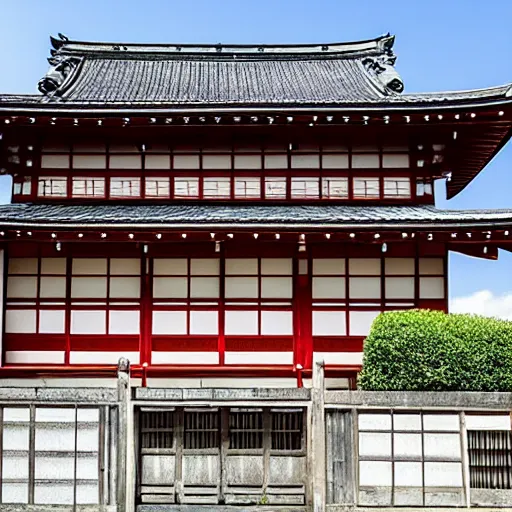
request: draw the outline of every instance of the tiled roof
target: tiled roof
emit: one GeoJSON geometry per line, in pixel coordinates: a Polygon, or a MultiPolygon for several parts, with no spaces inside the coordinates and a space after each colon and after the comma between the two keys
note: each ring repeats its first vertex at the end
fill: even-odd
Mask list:
{"type": "Polygon", "coordinates": [[[62,111],[67,110],[161,109],[176,110],[197,109],[282,108],[381,108],[408,109],[511,101],[510,85],[465,91],[401,94],[404,85],[394,66],[396,58],[392,50],[395,38],[389,35],[361,42],[308,45],[211,45],[167,44],[163,45],[85,42],[71,41],[61,34],[59,39],[51,38],[53,46],[50,69],[38,84],[44,96],[26,95],[0,95],[0,109],[19,108],[62,111]]]}
{"type": "Polygon", "coordinates": [[[386,227],[415,226],[474,226],[512,225],[512,210],[439,210],[432,206],[356,206],[334,205],[247,205],[203,204],[141,205],[72,205],[16,204],[0,206],[0,226],[68,227],[75,226],[84,228],[105,226],[143,228],[150,226],[166,228],[218,226],[246,227],[255,226],[278,226],[283,229],[304,228],[328,225],[342,229],[354,226],[366,227],[378,225],[386,227]]]}

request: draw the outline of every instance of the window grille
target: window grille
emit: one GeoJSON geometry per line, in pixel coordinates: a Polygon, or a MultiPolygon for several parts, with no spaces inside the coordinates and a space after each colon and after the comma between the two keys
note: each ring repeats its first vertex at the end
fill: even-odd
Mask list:
{"type": "Polygon", "coordinates": [[[229,445],[230,449],[246,450],[251,449],[263,449],[263,415],[262,411],[243,411],[231,410],[229,416],[229,445]]]}
{"type": "Polygon", "coordinates": [[[269,199],[282,199],[286,198],[286,177],[265,177],[265,198],[269,199]]]}
{"type": "Polygon", "coordinates": [[[291,177],[291,194],[292,198],[319,198],[319,178],[311,178],[291,177]]]}
{"type": "Polygon", "coordinates": [[[384,178],[384,198],[410,198],[411,194],[411,186],[410,179],[405,177],[401,177],[397,178],[384,178]]]}
{"type": "Polygon", "coordinates": [[[512,489],[512,432],[508,431],[474,431],[468,430],[468,443],[470,478],[470,487],[475,488],[498,489],[512,489]]]}
{"type": "Polygon", "coordinates": [[[348,198],[348,179],[343,177],[339,178],[331,177],[322,178],[322,196],[325,198],[348,198]]]}
{"type": "Polygon", "coordinates": [[[140,421],[141,449],[171,449],[174,445],[174,411],[142,411],[140,421]]]}
{"type": "Polygon", "coordinates": [[[174,198],[195,198],[199,197],[199,178],[184,178],[176,177],[174,180],[174,198]]]}
{"type": "Polygon", "coordinates": [[[378,198],[380,194],[379,178],[354,178],[353,185],[353,192],[354,198],[378,198]]]}
{"type": "Polygon", "coordinates": [[[184,449],[212,449],[219,448],[220,442],[220,432],[219,411],[185,411],[184,416],[184,449]]]}
{"type": "Polygon", "coordinates": [[[123,178],[113,177],[110,181],[110,193],[111,197],[140,197],[140,178],[123,178]]]}
{"type": "Polygon", "coordinates": [[[236,177],[235,180],[235,198],[260,198],[261,194],[260,190],[261,186],[259,177],[251,177],[241,178],[236,177]]]}
{"type": "Polygon", "coordinates": [[[302,450],[303,426],[303,412],[300,410],[287,411],[271,411],[271,423],[272,427],[271,434],[271,446],[273,450],[288,451],[302,450]]]}
{"type": "Polygon", "coordinates": [[[219,177],[215,178],[211,177],[206,177],[203,181],[203,194],[205,198],[230,198],[230,178],[226,177],[219,177]]]}
{"type": "Polygon", "coordinates": [[[65,197],[67,194],[67,177],[40,177],[38,183],[38,196],[43,197],[65,197]]]}
{"type": "Polygon", "coordinates": [[[73,197],[104,197],[105,193],[105,182],[104,178],[76,177],[72,177],[72,193],[73,197]]]}
{"type": "Polygon", "coordinates": [[[145,193],[146,197],[161,198],[159,197],[168,198],[170,195],[170,187],[169,178],[163,177],[147,177],[145,181],[145,193]]]}

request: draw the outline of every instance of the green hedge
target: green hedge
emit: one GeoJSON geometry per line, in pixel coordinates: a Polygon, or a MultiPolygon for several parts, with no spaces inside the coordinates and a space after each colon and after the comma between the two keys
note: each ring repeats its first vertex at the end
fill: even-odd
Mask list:
{"type": "Polygon", "coordinates": [[[420,310],[412,310],[383,313],[375,320],[370,333],[365,342],[363,368],[359,378],[359,388],[366,390],[457,391],[512,391],[512,322],[476,316],[459,314],[447,314],[438,311],[420,310]]]}

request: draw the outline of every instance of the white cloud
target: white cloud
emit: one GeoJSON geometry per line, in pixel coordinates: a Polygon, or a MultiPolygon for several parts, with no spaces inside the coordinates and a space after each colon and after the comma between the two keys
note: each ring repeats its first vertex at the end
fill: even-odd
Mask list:
{"type": "Polygon", "coordinates": [[[495,317],[508,320],[512,320],[512,292],[501,295],[494,295],[490,290],[482,290],[465,297],[458,297],[451,299],[449,311],[452,313],[469,313],[491,317],[495,317]]]}

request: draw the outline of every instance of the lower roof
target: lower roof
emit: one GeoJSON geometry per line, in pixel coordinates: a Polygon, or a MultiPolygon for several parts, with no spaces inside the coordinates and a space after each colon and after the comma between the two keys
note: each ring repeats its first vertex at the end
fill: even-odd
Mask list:
{"type": "Polygon", "coordinates": [[[370,229],[375,227],[393,229],[404,227],[427,228],[487,227],[512,226],[512,209],[502,210],[441,210],[429,205],[399,206],[298,205],[250,205],[200,204],[128,205],[122,204],[100,205],[22,204],[0,205],[0,227],[10,227],[50,229],[69,228],[154,229],[249,228],[309,229],[328,227],[335,229],[348,229],[355,228],[370,229]]]}

